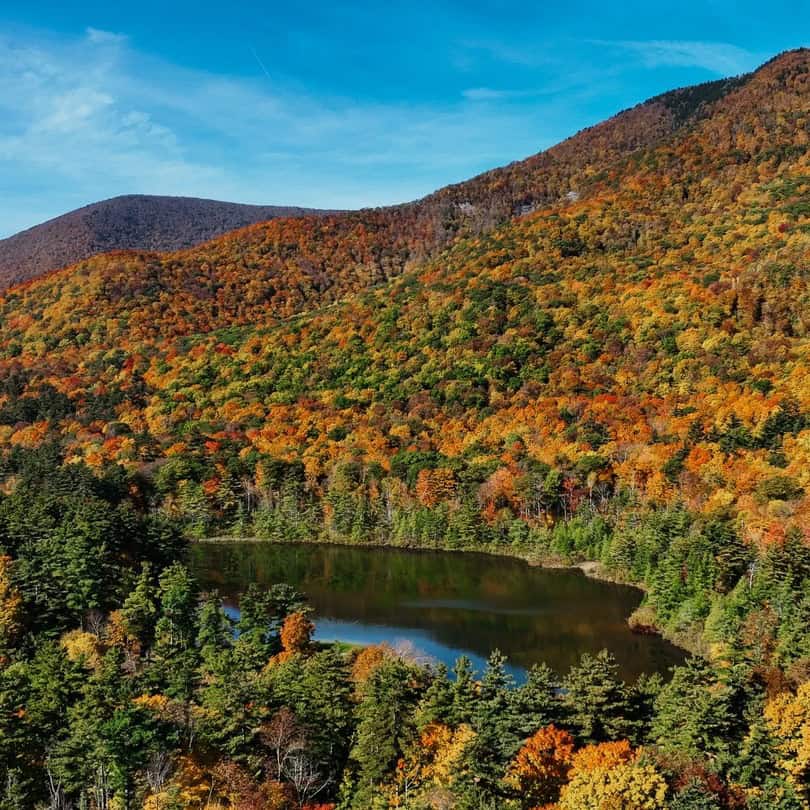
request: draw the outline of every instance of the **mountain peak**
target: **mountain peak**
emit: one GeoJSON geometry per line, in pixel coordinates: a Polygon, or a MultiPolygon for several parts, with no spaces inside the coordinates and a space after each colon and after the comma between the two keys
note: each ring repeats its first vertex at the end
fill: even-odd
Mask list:
{"type": "Polygon", "coordinates": [[[125,194],[84,206],[0,241],[0,289],[40,276],[46,272],[76,263],[96,254],[120,250],[170,251],[193,246],[237,228],[282,216],[289,217],[319,214],[323,212],[298,207],[250,205],[199,198],[133,194],[125,194]]]}

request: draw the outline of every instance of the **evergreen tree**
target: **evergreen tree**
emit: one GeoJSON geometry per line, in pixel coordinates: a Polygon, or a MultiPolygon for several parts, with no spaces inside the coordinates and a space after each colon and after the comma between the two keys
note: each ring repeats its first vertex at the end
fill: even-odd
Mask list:
{"type": "Polygon", "coordinates": [[[668,805],[668,810],[723,810],[723,805],[717,794],[711,791],[699,780],[692,780],[677,792],[668,805]]]}
{"type": "Polygon", "coordinates": [[[223,656],[203,682],[197,693],[197,698],[202,710],[197,725],[196,735],[213,750],[220,750],[237,763],[246,763],[252,758],[255,766],[257,756],[263,753],[257,743],[261,721],[269,718],[272,706],[276,706],[271,691],[257,674],[235,666],[229,656],[223,656]]]}
{"type": "Polygon", "coordinates": [[[452,704],[450,719],[453,725],[459,725],[463,723],[471,724],[476,709],[477,693],[474,677],[474,673],[470,659],[462,655],[456,662],[453,669],[454,680],[452,687],[452,704]]]}
{"type": "Polygon", "coordinates": [[[521,736],[519,731],[520,723],[515,711],[513,693],[514,681],[505,669],[506,658],[498,651],[494,651],[490,656],[480,686],[473,717],[474,737],[464,754],[465,772],[471,775],[474,781],[474,790],[471,795],[471,784],[465,785],[468,796],[475,795],[478,802],[492,803],[505,800],[511,793],[503,781],[506,764],[514,755],[520,746],[521,736]]]}
{"type": "Polygon", "coordinates": [[[268,589],[264,589],[255,583],[251,583],[239,600],[240,615],[237,625],[238,637],[235,647],[236,660],[245,668],[257,669],[267,663],[270,658],[281,650],[280,637],[280,629],[286,617],[295,612],[308,612],[309,608],[305,604],[302,596],[293,588],[284,584],[277,584],[268,589]]]}
{"type": "Polygon", "coordinates": [[[350,761],[357,775],[356,791],[351,799],[351,807],[367,809],[387,806],[380,792],[380,788],[389,777],[398,759],[402,756],[414,737],[413,714],[417,696],[413,684],[414,672],[397,657],[388,657],[376,668],[364,685],[362,700],[358,707],[358,721],[355,741],[350,753],[350,761]]]}
{"type": "Polygon", "coordinates": [[[243,667],[256,670],[268,662],[271,656],[278,652],[280,648],[278,638],[279,620],[275,612],[273,600],[269,591],[261,588],[258,584],[252,582],[241,596],[239,602],[240,615],[237,624],[238,637],[235,646],[235,658],[243,667]]]}
{"type": "Polygon", "coordinates": [[[652,723],[655,713],[655,703],[664,685],[661,676],[657,673],[650,676],[642,673],[628,690],[628,699],[629,703],[627,720],[630,726],[628,737],[633,744],[640,745],[648,740],[652,723]]]}
{"type": "Polygon", "coordinates": [[[725,763],[729,754],[732,720],[728,688],[718,681],[708,662],[702,659],[693,657],[688,660],[685,665],[674,669],[672,680],[664,686],[656,701],[656,711],[651,730],[652,738],[663,751],[695,758],[707,758],[721,764],[725,763]]]}
{"type": "Polygon", "coordinates": [[[433,723],[452,724],[454,719],[453,702],[453,687],[448,677],[447,667],[443,664],[439,664],[431,674],[430,682],[419,703],[416,716],[417,729],[421,732],[425,727],[433,723]]]}
{"type": "Polygon", "coordinates": [[[776,777],[778,772],[776,752],[778,747],[762,717],[758,716],[753,721],[734,759],[732,770],[736,780],[748,787],[754,787],[766,784],[770,780],[776,777]]]}
{"type": "Polygon", "coordinates": [[[566,711],[560,696],[561,685],[558,676],[545,664],[536,664],[529,669],[525,683],[518,688],[514,696],[515,711],[518,719],[518,727],[522,736],[529,737],[541,728],[550,725],[561,726],[565,724],[566,711]]]}
{"type": "Polygon", "coordinates": [[[806,810],[807,806],[798,795],[794,786],[783,780],[774,778],[766,781],[764,785],[750,796],[747,803],[747,810],[806,810]]]}
{"type": "Polygon", "coordinates": [[[153,641],[158,612],[158,593],[152,578],[152,571],[149,562],[144,562],[134,587],[129,593],[124,601],[121,611],[129,632],[136,636],[145,647],[150,646],[153,641]]]}
{"type": "Polygon", "coordinates": [[[348,666],[345,657],[334,647],[311,656],[304,664],[300,698],[295,705],[296,712],[305,729],[310,751],[317,762],[321,764],[324,772],[337,777],[344,768],[348,755],[352,737],[353,721],[353,710],[348,666]]]}
{"type": "Polygon", "coordinates": [[[155,638],[156,651],[184,650],[192,646],[197,634],[197,602],[198,596],[196,584],[187,568],[179,563],[175,563],[162,573],[159,580],[159,616],[156,627],[155,638]]]}
{"type": "Polygon", "coordinates": [[[522,738],[521,721],[516,710],[514,679],[506,670],[506,658],[500,651],[496,650],[490,654],[480,685],[473,718],[473,726],[480,738],[487,736],[496,742],[494,754],[501,762],[510,759],[518,749],[522,738]]]}
{"type": "Polygon", "coordinates": [[[204,670],[211,672],[222,666],[223,660],[228,657],[232,647],[234,629],[233,622],[223,609],[218,594],[212,593],[204,598],[199,611],[199,626],[196,644],[203,662],[204,670]]]}
{"type": "Polygon", "coordinates": [[[5,810],[27,810],[31,802],[23,801],[26,797],[31,801],[36,795],[35,777],[36,771],[34,763],[42,759],[44,738],[40,736],[38,726],[31,723],[28,714],[31,697],[28,665],[22,661],[0,668],[0,798],[0,806],[5,810]]]}
{"type": "Polygon", "coordinates": [[[187,568],[176,562],[162,573],[159,580],[159,616],[156,626],[150,674],[152,680],[170,696],[184,702],[187,714],[193,697],[199,666],[199,651],[195,644],[198,633],[197,614],[197,587],[187,568]]]}
{"type": "Polygon", "coordinates": [[[572,668],[564,680],[564,703],[568,711],[568,715],[581,741],[591,743],[621,739],[631,735],[632,727],[629,718],[630,703],[628,687],[618,676],[618,666],[613,656],[606,649],[594,656],[583,654],[579,665],[572,668]]]}

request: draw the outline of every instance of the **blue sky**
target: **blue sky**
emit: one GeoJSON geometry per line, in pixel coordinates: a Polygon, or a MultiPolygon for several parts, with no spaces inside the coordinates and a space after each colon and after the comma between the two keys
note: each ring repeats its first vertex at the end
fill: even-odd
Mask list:
{"type": "Polygon", "coordinates": [[[777,52],[802,45],[810,22],[809,0],[638,2],[605,3],[451,2],[254,3],[152,2],[125,3],[4,0],[0,8],[0,237],[92,201],[124,193],[178,194],[257,203],[350,208],[401,202],[538,151],[591,124],[666,89],[751,70],[777,52]]]}

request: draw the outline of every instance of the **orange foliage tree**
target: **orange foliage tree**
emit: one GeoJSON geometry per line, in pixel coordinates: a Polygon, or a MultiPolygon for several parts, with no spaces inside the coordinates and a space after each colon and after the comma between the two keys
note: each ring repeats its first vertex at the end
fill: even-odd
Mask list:
{"type": "Polygon", "coordinates": [[[280,637],[284,653],[288,656],[304,652],[309,648],[315,627],[314,623],[302,612],[295,612],[288,615],[283,622],[280,632],[280,637]]]}
{"type": "Polygon", "coordinates": [[[564,730],[558,729],[552,724],[537,731],[521,748],[510,765],[507,774],[507,782],[519,792],[523,806],[527,808],[555,802],[568,778],[574,753],[574,740],[571,734],[564,730]]]}

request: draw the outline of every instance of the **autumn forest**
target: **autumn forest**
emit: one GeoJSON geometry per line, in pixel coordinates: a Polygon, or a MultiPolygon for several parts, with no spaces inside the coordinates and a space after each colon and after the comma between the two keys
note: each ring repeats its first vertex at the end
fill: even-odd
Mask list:
{"type": "Polygon", "coordinates": [[[0,297],[0,808],[174,808],[480,810],[799,810],[810,807],[810,50],[783,53],[749,75],[667,92],[530,158],[398,207],[272,219],[175,253],[103,253],[5,290],[0,297]],[[561,673],[538,663],[516,684],[497,650],[482,673],[461,658],[453,670],[413,660],[385,644],[361,648],[317,642],[307,597],[285,583],[247,589],[235,619],[218,594],[201,590],[186,564],[189,544],[214,537],[483,551],[561,567],[587,562],[595,575],[644,589],[643,602],[628,620],[637,632],[658,632],[690,653],[685,665],[626,684],[608,649],[561,673]]]}

